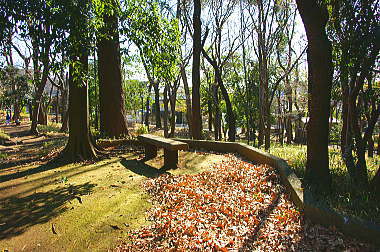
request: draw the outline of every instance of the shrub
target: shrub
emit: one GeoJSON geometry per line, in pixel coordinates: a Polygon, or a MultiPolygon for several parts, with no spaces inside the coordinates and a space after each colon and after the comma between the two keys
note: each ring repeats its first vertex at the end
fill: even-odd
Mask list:
{"type": "Polygon", "coordinates": [[[146,134],[148,133],[148,129],[146,125],[141,125],[137,128],[136,133],[138,135],[146,134]]]}

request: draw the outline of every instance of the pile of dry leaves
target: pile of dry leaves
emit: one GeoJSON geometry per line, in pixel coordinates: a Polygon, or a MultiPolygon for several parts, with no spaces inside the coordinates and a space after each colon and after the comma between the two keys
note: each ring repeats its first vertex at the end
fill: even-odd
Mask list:
{"type": "Polygon", "coordinates": [[[164,175],[146,182],[145,187],[154,199],[154,206],[149,215],[153,225],[131,233],[129,241],[118,246],[115,251],[125,251],[210,250],[220,251],[241,250],[285,251],[292,250],[339,250],[349,248],[356,250],[372,250],[369,245],[360,243],[345,237],[332,228],[327,229],[304,220],[303,216],[289,199],[274,169],[265,165],[255,165],[244,161],[232,155],[227,155],[229,160],[216,165],[210,171],[194,175],[182,175],[178,176],[164,175]]]}

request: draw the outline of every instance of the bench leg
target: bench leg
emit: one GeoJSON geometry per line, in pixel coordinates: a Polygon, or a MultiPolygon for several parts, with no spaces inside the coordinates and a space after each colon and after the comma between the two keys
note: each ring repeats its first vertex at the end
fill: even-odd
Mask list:
{"type": "Polygon", "coordinates": [[[146,144],[144,145],[145,149],[145,158],[150,159],[155,158],[157,155],[157,148],[155,145],[147,144],[146,144]]]}
{"type": "Polygon", "coordinates": [[[165,169],[176,169],[178,165],[178,151],[173,151],[165,149],[164,150],[164,165],[165,169]]]}

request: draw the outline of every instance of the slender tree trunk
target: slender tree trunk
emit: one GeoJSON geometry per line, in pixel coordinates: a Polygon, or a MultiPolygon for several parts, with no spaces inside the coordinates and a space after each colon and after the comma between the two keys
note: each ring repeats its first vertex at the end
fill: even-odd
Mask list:
{"type": "Polygon", "coordinates": [[[226,104],[226,108],[227,112],[226,119],[228,126],[228,141],[234,142],[236,137],[236,121],[235,116],[230,99],[227,91],[222,80],[222,78],[221,73],[219,69],[213,69],[215,70],[215,74],[217,81],[219,87],[220,87],[222,95],[224,99],[226,104]]]}
{"type": "Polygon", "coordinates": [[[14,105],[14,109],[13,120],[16,121],[18,119],[20,119],[20,106],[18,102],[17,101],[14,105]]]}
{"type": "Polygon", "coordinates": [[[332,49],[331,44],[326,34],[325,27],[328,20],[328,12],[326,7],[316,0],[296,0],[298,9],[304,24],[308,41],[308,65],[309,77],[308,81],[309,103],[309,111],[310,119],[308,123],[307,140],[307,158],[306,177],[320,190],[330,191],[331,187],[331,179],[329,167],[328,142],[329,128],[328,120],[329,118],[331,91],[333,70],[332,59],[332,49]]]}
{"type": "Polygon", "coordinates": [[[170,132],[169,137],[174,137],[175,133],[176,117],[176,105],[177,93],[177,89],[178,85],[175,83],[172,89],[171,88],[168,90],[169,96],[170,107],[171,111],[170,124],[170,132]]]}
{"type": "MultiPolygon", "coordinates": [[[[210,99],[209,98],[207,102],[208,108],[208,128],[209,132],[212,132],[213,118],[213,111],[212,100],[210,99]]],[[[212,86],[213,86],[210,82],[209,87],[209,92],[212,93],[212,86]]]]}
{"type": "Polygon", "coordinates": [[[148,93],[148,97],[146,99],[146,111],[145,122],[145,126],[147,126],[149,132],[149,124],[150,108],[150,95],[152,86],[150,85],[149,84],[148,93]]]}
{"type": "Polygon", "coordinates": [[[195,139],[202,139],[202,122],[200,102],[200,58],[202,49],[201,32],[201,0],[194,0],[193,25],[193,32],[194,30],[193,39],[193,54],[192,77],[192,131],[193,129],[192,136],[195,139]]]}
{"type": "Polygon", "coordinates": [[[368,157],[373,157],[374,153],[374,141],[372,137],[373,136],[369,137],[368,142],[368,157]]]}
{"type": "Polygon", "coordinates": [[[154,83],[153,88],[154,86],[155,98],[155,102],[154,106],[155,106],[156,127],[157,129],[161,129],[162,127],[161,120],[160,103],[160,98],[159,87],[158,83],[154,83]]]}
{"type": "Polygon", "coordinates": [[[69,114],[68,108],[63,114],[62,119],[62,125],[60,131],[61,132],[67,132],[68,130],[69,114]]]}
{"type": "Polygon", "coordinates": [[[215,113],[214,126],[214,133],[215,139],[216,141],[221,140],[221,114],[219,104],[218,85],[216,84],[212,86],[213,92],[214,109],[215,113]]]}
{"type": "Polygon", "coordinates": [[[168,100],[168,89],[167,85],[169,84],[165,84],[164,93],[164,101],[163,99],[164,105],[164,113],[163,117],[164,125],[164,136],[165,138],[169,137],[168,120],[169,109],[168,106],[169,101],[168,100]]]}
{"type": "Polygon", "coordinates": [[[186,74],[185,68],[182,64],[180,68],[182,80],[184,85],[185,94],[186,104],[186,118],[188,123],[189,131],[189,135],[191,138],[192,130],[192,108],[191,99],[188,82],[186,74]]]}
{"type": "Polygon", "coordinates": [[[109,137],[120,137],[128,134],[128,130],[127,126],[124,97],[124,92],[122,84],[121,69],[120,49],[118,27],[118,19],[115,15],[111,16],[105,15],[103,18],[105,25],[104,32],[106,36],[103,36],[98,39],[98,60],[99,82],[100,117],[100,127],[102,134],[103,134],[109,137]]]}
{"type": "Polygon", "coordinates": [[[56,110],[55,112],[56,116],[55,121],[57,123],[59,122],[58,118],[59,112],[59,90],[57,87],[56,102],[56,108],[55,106],[56,110]]]}

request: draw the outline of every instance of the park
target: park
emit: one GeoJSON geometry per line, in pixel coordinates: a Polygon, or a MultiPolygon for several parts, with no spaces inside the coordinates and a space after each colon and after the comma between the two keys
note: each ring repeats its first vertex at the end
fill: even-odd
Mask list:
{"type": "Polygon", "coordinates": [[[380,1],[298,0],[209,0],[85,0],[0,0],[0,251],[331,251],[379,251],[380,245],[380,1]]]}

